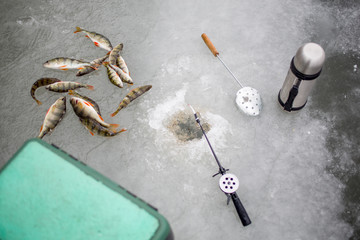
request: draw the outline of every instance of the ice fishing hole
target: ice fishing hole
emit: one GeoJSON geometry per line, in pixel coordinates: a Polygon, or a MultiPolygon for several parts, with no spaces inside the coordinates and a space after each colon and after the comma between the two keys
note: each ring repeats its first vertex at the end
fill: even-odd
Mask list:
{"type": "MultiPolygon", "coordinates": [[[[178,111],[178,112],[168,118],[165,123],[167,128],[172,132],[177,139],[183,142],[191,141],[192,140],[197,139],[201,139],[203,135],[203,134],[200,128],[195,120],[194,115],[189,111],[178,111]]],[[[209,131],[211,126],[206,122],[206,119],[201,118],[200,114],[198,112],[197,115],[201,119],[201,123],[203,128],[206,133],[209,131]]]]}

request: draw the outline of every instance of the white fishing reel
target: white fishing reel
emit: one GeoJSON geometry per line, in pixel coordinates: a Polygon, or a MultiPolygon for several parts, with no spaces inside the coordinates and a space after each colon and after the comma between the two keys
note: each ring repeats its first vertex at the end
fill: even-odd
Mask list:
{"type": "Polygon", "coordinates": [[[239,181],[237,177],[233,174],[229,173],[225,173],[227,174],[222,175],[220,179],[219,180],[219,186],[222,191],[227,194],[229,194],[233,193],[238,189],[239,185],[239,181]]]}

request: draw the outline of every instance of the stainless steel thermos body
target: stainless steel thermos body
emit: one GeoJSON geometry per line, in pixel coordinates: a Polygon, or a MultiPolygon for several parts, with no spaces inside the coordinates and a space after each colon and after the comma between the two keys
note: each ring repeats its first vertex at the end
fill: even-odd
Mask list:
{"type": "Polygon", "coordinates": [[[291,62],[289,70],[282,87],[279,92],[278,96],[278,100],[283,109],[288,112],[295,111],[302,109],[306,104],[309,95],[314,85],[316,80],[320,74],[325,60],[325,53],[322,47],[315,43],[307,43],[299,48],[291,62]]]}

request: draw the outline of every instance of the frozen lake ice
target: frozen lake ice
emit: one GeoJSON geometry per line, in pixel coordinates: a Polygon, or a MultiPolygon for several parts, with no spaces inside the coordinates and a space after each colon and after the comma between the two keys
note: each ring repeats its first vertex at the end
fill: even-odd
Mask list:
{"type": "Polygon", "coordinates": [[[360,63],[360,3],[354,0],[345,2],[313,0],[287,1],[144,1],[75,1],[15,0],[1,2],[1,84],[1,153],[0,168],[16,152],[27,139],[36,137],[48,108],[61,95],[41,89],[36,91],[36,97],[44,103],[38,106],[28,94],[32,85],[38,78],[51,77],[94,85],[95,91],[82,90],[78,91],[96,100],[106,121],[119,124],[129,130],[113,138],[93,136],[82,126],[68,103],[66,116],[51,135],[46,135],[43,140],[56,145],[156,207],[168,220],[177,239],[360,239],[360,176],[359,125],[360,81],[358,67],[360,63]],[[277,95],[287,74],[290,62],[299,47],[306,42],[316,42],[324,48],[326,55],[324,68],[303,110],[290,114],[281,110],[277,101],[277,95]],[[88,75],[76,78],[75,71],[58,71],[42,67],[45,61],[57,57],[69,57],[91,61],[104,55],[106,51],[96,47],[80,33],[73,34],[76,26],[105,35],[113,44],[124,43],[122,55],[126,61],[134,81],[134,87],[117,88],[109,82],[104,67],[88,75]],[[179,140],[168,127],[169,120],[180,112],[191,114],[188,103],[201,113],[202,121],[210,125],[208,136],[221,163],[239,178],[240,186],[237,192],[253,223],[244,229],[233,206],[226,206],[226,199],[218,187],[218,177],[210,177],[219,170],[204,138],[185,141],[179,140]],[[237,109],[234,98],[239,86],[208,49],[200,36],[206,32],[232,71],[245,85],[256,88],[262,97],[263,107],[261,114],[254,118],[245,115],[237,109]],[[131,88],[151,84],[153,88],[111,119],[110,115],[131,88]]]}

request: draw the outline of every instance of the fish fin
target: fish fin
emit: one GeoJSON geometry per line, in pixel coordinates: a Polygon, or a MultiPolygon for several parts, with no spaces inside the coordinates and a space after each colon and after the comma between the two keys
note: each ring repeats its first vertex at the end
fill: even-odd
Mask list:
{"type": "Polygon", "coordinates": [[[47,112],[46,115],[50,112],[52,108],[50,107],[47,112]]]}
{"type": "Polygon", "coordinates": [[[63,68],[59,70],[67,71],[69,69],[65,68],[63,68]]]}
{"type": "Polygon", "coordinates": [[[93,106],[92,107],[94,106],[92,103],[85,101],[84,102],[85,104],[89,106],[93,106]]]}
{"type": "Polygon", "coordinates": [[[111,51],[110,51],[105,55],[110,55],[111,51]]]}
{"type": "Polygon", "coordinates": [[[86,88],[90,90],[94,90],[94,87],[91,85],[87,85],[86,88]]]}
{"type": "Polygon", "coordinates": [[[99,43],[98,42],[94,42],[94,45],[98,47],[99,47],[99,43]]]}
{"type": "Polygon", "coordinates": [[[118,134],[122,132],[127,131],[127,129],[125,128],[123,128],[119,131],[115,133],[118,134]]]}
{"type": "Polygon", "coordinates": [[[115,112],[110,115],[112,117],[113,117],[119,112],[115,112]]]}
{"type": "Polygon", "coordinates": [[[70,95],[74,95],[75,93],[75,91],[73,90],[69,90],[68,93],[70,95]]]}
{"type": "Polygon", "coordinates": [[[94,135],[94,133],[93,132],[89,130],[89,132],[93,137],[94,135]]]}
{"type": "Polygon", "coordinates": [[[110,130],[115,132],[116,131],[116,127],[117,128],[121,125],[117,124],[110,124],[109,128],[110,130]]]}
{"type": "Polygon", "coordinates": [[[38,100],[36,100],[37,104],[40,105],[42,104],[42,102],[38,100]]]}
{"type": "Polygon", "coordinates": [[[43,129],[43,125],[42,123],[40,130],[40,133],[43,129]]]}
{"type": "Polygon", "coordinates": [[[84,29],[79,28],[81,27],[76,27],[76,31],[73,32],[76,33],[83,31],[82,30],[84,29]]]}
{"type": "Polygon", "coordinates": [[[98,70],[98,68],[94,66],[88,66],[95,70],[98,70]]]}

